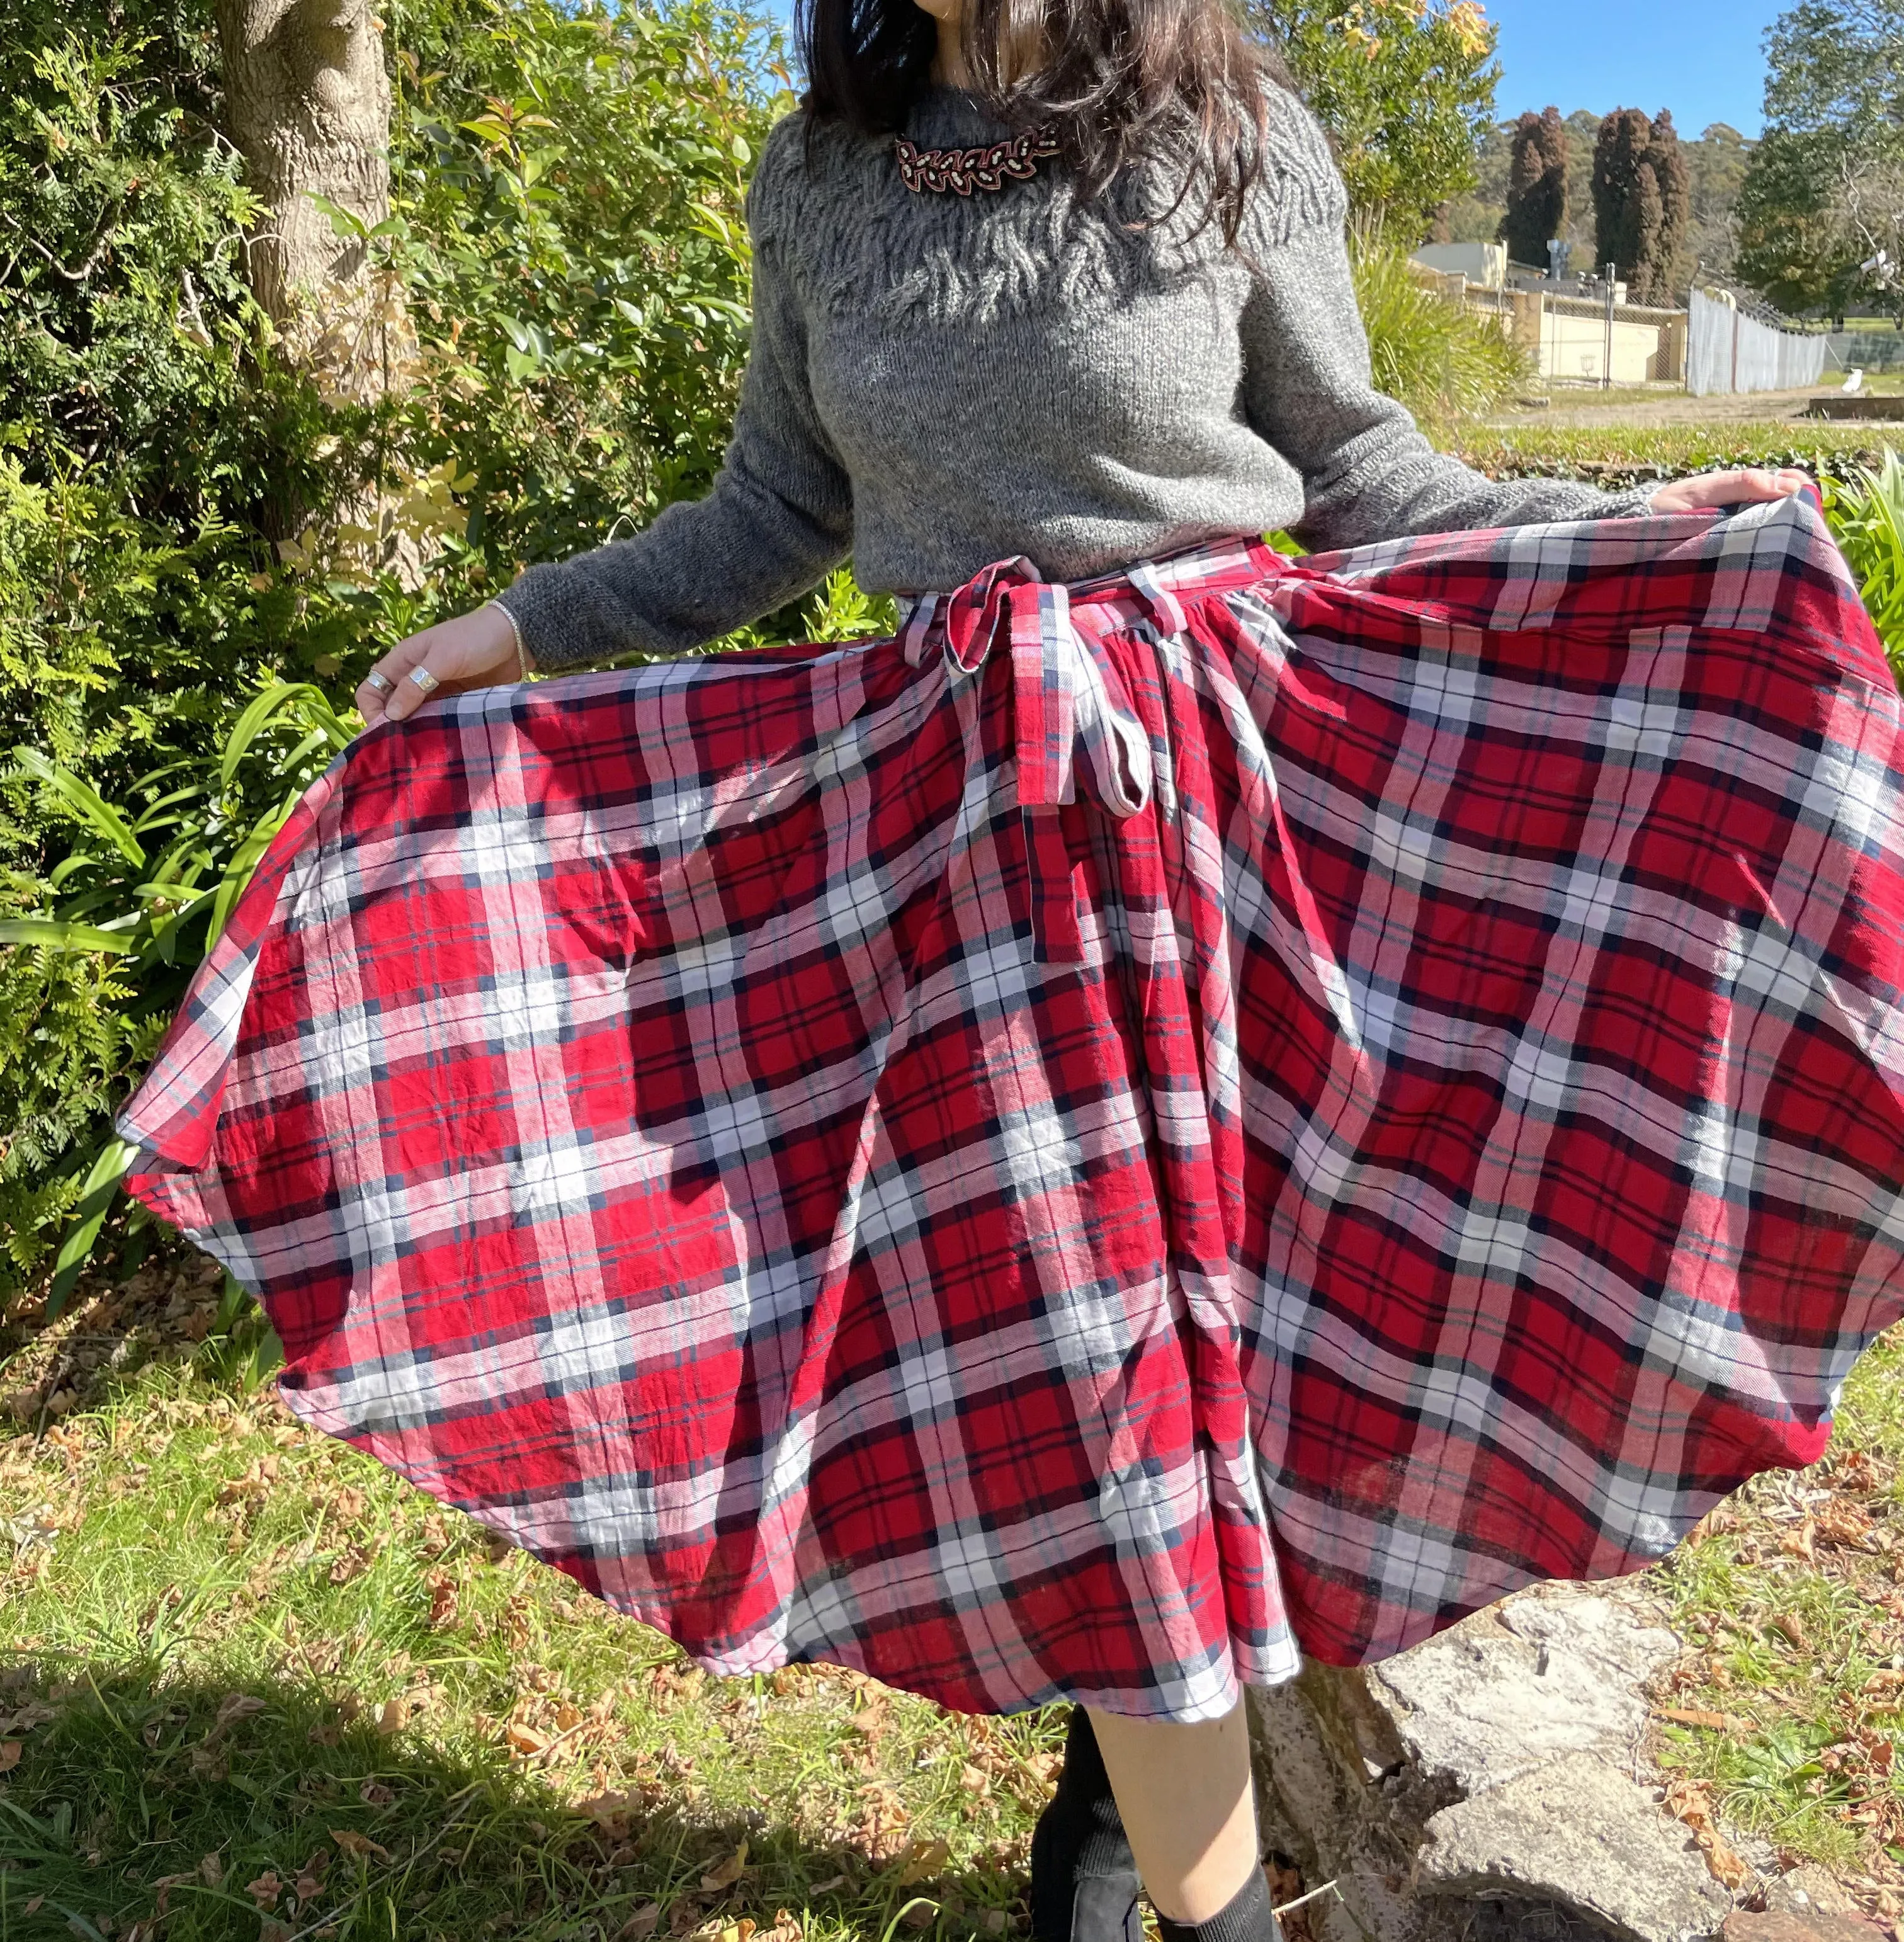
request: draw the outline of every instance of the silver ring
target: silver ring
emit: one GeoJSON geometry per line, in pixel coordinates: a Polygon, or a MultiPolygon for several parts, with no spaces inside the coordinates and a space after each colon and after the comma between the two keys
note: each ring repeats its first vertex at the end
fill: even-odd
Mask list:
{"type": "Polygon", "coordinates": [[[394,691],[395,684],[386,675],[379,671],[374,669],[365,677],[365,684],[381,694],[388,695],[394,691]]]}
{"type": "Polygon", "coordinates": [[[426,697],[436,689],[440,685],[437,678],[424,666],[420,666],[410,669],[407,678],[426,697]]]}

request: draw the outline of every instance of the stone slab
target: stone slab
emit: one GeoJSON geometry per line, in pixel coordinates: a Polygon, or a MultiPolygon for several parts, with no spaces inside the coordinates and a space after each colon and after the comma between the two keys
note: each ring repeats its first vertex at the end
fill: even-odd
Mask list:
{"type": "Polygon", "coordinates": [[[1619,1763],[1628,1763],[1648,1723],[1645,1683],[1679,1655],[1681,1643],[1669,1630],[1647,1625],[1626,1607],[1605,1597],[1575,1594],[1564,1599],[1526,1597],[1511,1602],[1486,1627],[1458,1627],[1373,1670],[1370,1688],[1386,1698],[1397,1731],[1416,1763],[1426,1772],[1446,1775],[1460,1791],[1472,1797],[1571,1753],[1593,1751],[1619,1763]]]}
{"type": "Polygon", "coordinates": [[[1890,1942],[1888,1931],[1876,1923],[1858,1916],[1820,1913],[1803,1914],[1787,1910],[1759,1913],[1739,1912],[1728,1919],[1723,1932],[1725,1942],[1890,1942]]]}
{"type": "Polygon", "coordinates": [[[1428,1839],[1416,1860],[1414,1888],[1423,1895],[1522,1899],[1555,1904],[1624,1942],[1702,1942],[1719,1935],[1732,1906],[1731,1895],[1712,1877],[1685,1830],[1661,1812],[1643,1790],[1591,1752],[1571,1752],[1440,1810],[1428,1821],[1428,1839]]]}

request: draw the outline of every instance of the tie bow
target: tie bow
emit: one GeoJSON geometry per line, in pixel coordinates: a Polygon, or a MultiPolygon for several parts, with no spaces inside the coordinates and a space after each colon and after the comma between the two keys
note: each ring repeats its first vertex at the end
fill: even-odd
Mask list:
{"type": "Polygon", "coordinates": [[[1133,706],[1125,681],[1099,641],[1077,626],[1066,585],[1041,579],[1029,562],[1021,558],[993,565],[950,594],[933,597],[906,630],[909,659],[923,657],[925,633],[935,613],[941,623],[947,663],[963,674],[978,673],[993,649],[1004,644],[1011,654],[1018,794],[1021,808],[1056,806],[1075,801],[1077,747],[1082,743],[1094,795],[1119,819],[1134,814],[1149,802],[1153,778],[1150,737],[1133,706]]]}

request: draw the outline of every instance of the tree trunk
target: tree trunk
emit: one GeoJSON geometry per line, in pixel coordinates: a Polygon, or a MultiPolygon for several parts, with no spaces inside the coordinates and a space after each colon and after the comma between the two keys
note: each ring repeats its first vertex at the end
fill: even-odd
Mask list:
{"type": "MultiPolygon", "coordinates": [[[[379,33],[366,0],[216,0],[231,136],[246,159],[249,184],[268,207],[265,222],[248,240],[248,273],[256,296],[275,324],[296,336],[312,313],[325,320],[362,307],[371,268],[361,241],[335,234],[329,216],[311,198],[323,196],[372,226],[387,216],[390,98],[379,33]]],[[[382,359],[360,374],[369,390],[381,387],[382,359]]]]}
{"type": "MultiPolygon", "coordinates": [[[[248,185],[266,207],[247,242],[247,274],[255,296],[278,330],[285,353],[311,374],[327,402],[370,404],[406,387],[415,365],[415,345],[399,283],[355,235],[339,234],[317,197],[349,213],[368,229],[388,216],[391,98],[380,31],[368,0],[214,0],[225,75],[228,134],[246,159],[248,185]]],[[[338,559],[353,555],[361,567],[394,565],[407,582],[416,578],[415,543],[392,530],[384,494],[372,488],[338,509],[343,526],[364,537],[339,541],[338,559]]],[[[288,540],[303,525],[303,509],[286,502],[271,508],[267,525],[288,540]]]]}

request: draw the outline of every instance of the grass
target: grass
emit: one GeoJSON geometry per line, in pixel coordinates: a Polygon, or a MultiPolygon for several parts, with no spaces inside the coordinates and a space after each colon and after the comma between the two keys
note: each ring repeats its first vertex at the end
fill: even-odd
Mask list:
{"type": "Polygon", "coordinates": [[[1885,450],[1904,446],[1904,426],[1887,427],[1869,423],[1789,421],[1751,424],[1714,423],[1658,426],[1533,426],[1468,430],[1460,439],[1460,456],[1495,476],[1580,470],[1597,474],[1666,477],[1733,467],[1795,465],[1832,471],[1855,465],[1878,466],[1885,450]]]}
{"type": "Polygon", "coordinates": [[[1904,1334],[1893,1331],[1861,1360],[1847,1384],[1829,1453],[1809,1472],[1765,1474],[1716,1510],[1652,1576],[1678,1631],[1693,1643],[1665,1703],[1656,1758],[1676,1779],[1668,1799],[1696,1827],[1711,1806],[1735,1830],[1770,1842],[1787,1864],[1810,1860],[1829,1866],[1887,1919],[1904,1916],[1904,1334]]]}
{"type": "Polygon", "coordinates": [[[1004,1936],[1018,1924],[1029,1831],[1056,1763],[1057,1718],[964,1719],[831,1668],[709,1680],[666,1641],[341,1444],[304,1430],[255,1380],[256,1340],[215,1329],[218,1287],[155,1267],[88,1303],[12,1358],[15,1408],[45,1429],[0,1444],[0,1531],[14,1554],[0,1610],[0,1942],[148,1942],[162,1922],[166,1942],[450,1942],[500,1935],[535,1942],[697,1937],[703,1942],[813,1942],[917,1931],[947,1939],[1004,1936]],[[115,1368],[107,1343],[130,1340],[154,1351],[144,1368],[115,1368]]]}

